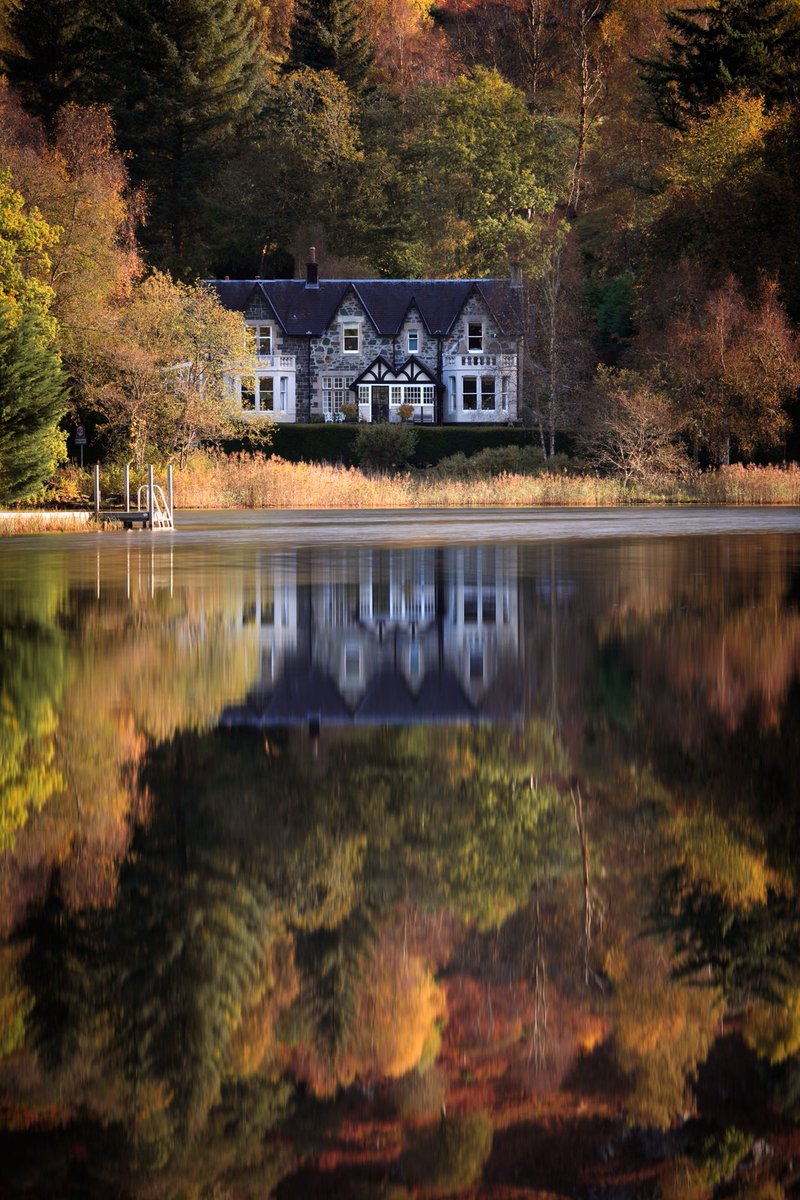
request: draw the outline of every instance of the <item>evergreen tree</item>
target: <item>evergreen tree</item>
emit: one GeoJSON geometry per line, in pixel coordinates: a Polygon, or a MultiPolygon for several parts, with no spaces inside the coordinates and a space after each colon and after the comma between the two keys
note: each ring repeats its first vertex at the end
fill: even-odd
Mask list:
{"type": "Polygon", "coordinates": [[[18,322],[13,321],[9,304],[0,305],[0,503],[6,504],[34,496],[52,473],[63,449],[63,436],[59,431],[59,422],[64,411],[65,383],[60,360],[49,339],[44,317],[34,308],[27,310],[18,322]]]}
{"type": "Polygon", "coordinates": [[[640,61],[643,78],[651,94],[660,117],[671,126],[680,127],[687,117],[703,117],[708,109],[734,91],[763,96],[769,106],[796,100],[800,94],[800,30],[795,7],[787,0],[719,0],[718,4],[669,10],[665,18],[670,34],[667,53],[640,61]]]}
{"type": "Polygon", "coordinates": [[[290,70],[305,66],[318,70],[328,70],[339,76],[349,88],[355,91],[362,90],[372,65],[372,52],[366,41],[358,34],[358,14],[352,0],[299,0],[295,10],[288,64],[290,70]]]}
{"type": "Polygon", "coordinates": [[[50,125],[59,107],[78,98],[82,78],[87,72],[85,33],[89,15],[84,0],[23,0],[9,10],[8,27],[17,50],[7,49],[2,57],[2,65],[13,85],[17,88],[27,109],[50,125]]]}
{"type": "Polygon", "coordinates": [[[246,0],[178,0],[166,6],[159,0],[121,0],[111,8],[96,35],[98,73],[85,98],[110,104],[121,147],[131,153],[130,166],[133,183],[145,187],[151,212],[142,237],[158,264],[182,271],[202,269],[204,263],[190,260],[189,245],[197,242],[205,188],[223,169],[234,140],[260,111],[266,71],[265,59],[246,0]]]}

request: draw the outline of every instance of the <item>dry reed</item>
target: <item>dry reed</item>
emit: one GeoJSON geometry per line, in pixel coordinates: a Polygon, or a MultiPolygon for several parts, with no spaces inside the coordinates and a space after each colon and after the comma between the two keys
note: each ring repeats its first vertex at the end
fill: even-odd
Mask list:
{"type": "Polygon", "coordinates": [[[475,480],[444,479],[425,476],[425,472],[388,474],[325,464],[294,463],[262,455],[196,454],[185,471],[175,473],[175,505],[185,508],[220,508],[403,509],[419,507],[464,507],[613,506],[635,504],[800,505],[800,469],[795,464],[787,467],[732,466],[695,474],[687,479],[666,479],[625,487],[620,480],[590,474],[544,473],[533,475],[506,474],[475,480]]]}

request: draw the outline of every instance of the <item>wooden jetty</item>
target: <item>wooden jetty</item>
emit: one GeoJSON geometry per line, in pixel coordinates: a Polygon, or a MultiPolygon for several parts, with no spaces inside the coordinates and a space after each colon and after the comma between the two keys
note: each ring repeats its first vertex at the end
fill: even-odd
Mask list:
{"type": "Polygon", "coordinates": [[[101,505],[100,476],[99,464],[94,466],[94,518],[103,522],[120,522],[127,531],[136,528],[153,530],[174,530],[173,477],[173,469],[171,465],[167,467],[167,497],[159,485],[154,483],[154,470],[151,464],[148,468],[148,483],[138,488],[135,509],[131,505],[129,465],[124,468],[124,509],[103,509],[101,505]]]}

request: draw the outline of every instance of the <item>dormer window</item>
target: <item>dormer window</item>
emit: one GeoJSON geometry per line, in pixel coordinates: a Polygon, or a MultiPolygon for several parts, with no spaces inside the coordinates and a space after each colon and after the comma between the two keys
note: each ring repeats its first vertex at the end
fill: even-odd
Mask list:
{"type": "Polygon", "coordinates": [[[360,347],[360,326],[355,323],[342,325],[342,349],[344,353],[359,353],[360,347]]]}
{"type": "Polygon", "coordinates": [[[407,348],[409,354],[416,354],[419,350],[419,331],[415,329],[408,330],[407,339],[407,348]]]}
{"type": "Polygon", "coordinates": [[[468,323],[467,330],[467,345],[469,353],[483,353],[483,327],[482,323],[468,323]]]}

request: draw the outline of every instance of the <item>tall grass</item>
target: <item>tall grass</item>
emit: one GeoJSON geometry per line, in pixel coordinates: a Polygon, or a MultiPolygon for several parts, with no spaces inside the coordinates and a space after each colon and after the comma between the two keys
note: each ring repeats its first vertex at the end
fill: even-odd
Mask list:
{"type": "Polygon", "coordinates": [[[42,511],[38,512],[0,513],[0,537],[26,535],[58,531],[73,531],[90,527],[88,513],[76,512],[52,513],[42,511]]]}
{"type": "Polygon", "coordinates": [[[278,458],[261,455],[195,454],[185,471],[175,473],[175,505],[185,508],[310,508],[399,509],[421,507],[459,507],[610,506],[636,504],[800,505],[800,468],[796,465],[785,467],[734,466],[695,474],[686,480],[666,479],[626,487],[618,480],[589,473],[545,472],[534,474],[503,474],[481,478],[443,478],[435,472],[382,473],[325,464],[290,463],[278,458]]]}

